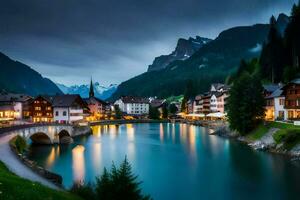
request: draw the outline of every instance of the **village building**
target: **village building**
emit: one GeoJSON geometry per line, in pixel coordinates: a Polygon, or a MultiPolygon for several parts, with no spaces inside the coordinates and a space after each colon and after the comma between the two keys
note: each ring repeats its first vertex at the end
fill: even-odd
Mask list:
{"type": "Polygon", "coordinates": [[[193,113],[194,113],[198,114],[203,113],[203,100],[202,95],[197,95],[195,98],[195,99],[193,103],[193,113]]]}
{"type": "MultiPolygon", "coordinates": [[[[281,107],[283,106],[284,102],[282,101],[278,102],[278,100],[282,98],[281,95],[282,95],[281,86],[280,84],[264,84],[263,87],[263,94],[266,102],[265,109],[265,120],[269,121],[273,121],[278,118],[275,115],[275,96],[276,98],[276,110],[281,112],[279,113],[282,114],[282,110],[281,107]]],[[[277,116],[278,115],[280,114],[277,112],[277,116]]]]}
{"type": "Polygon", "coordinates": [[[89,96],[90,97],[83,100],[87,103],[87,105],[90,111],[90,115],[89,119],[93,121],[93,120],[97,120],[109,118],[111,113],[111,107],[109,103],[104,101],[100,99],[95,97],[94,93],[94,89],[93,84],[91,79],[90,87],[89,96]]]}
{"type": "Polygon", "coordinates": [[[211,111],[211,104],[210,106],[211,102],[211,93],[209,92],[207,93],[206,93],[202,96],[203,102],[203,113],[206,114],[210,113],[211,111]]]}
{"type": "Polygon", "coordinates": [[[284,116],[285,120],[300,120],[300,79],[296,79],[285,85],[282,89],[283,93],[281,93],[285,96],[285,100],[284,109],[286,109],[284,116]]]}
{"type": "Polygon", "coordinates": [[[48,123],[53,122],[53,110],[52,105],[53,97],[49,96],[40,96],[42,95],[38,96],[31,102],[31,111],[32,121],[37,123],[42,122],[46,122],[48,123]]]}
{"type": "Polygon", "coordinates": [[[53,111],[53,121],[57,123],[73,123],[81,121],[87,116],[89,115],[89,110],[87,105],[83,99],[78,95],[58,95],[53,97],[52,103],[53,111]]]}
{"type": "Polygon", "coordinates": [[[140,97],[126,96],[122,96],[121,98],[116,101],[115,101],[114,105],[117,105],[123,113],[127,114],[128,115],[138,116],[143,115],[148,115],[149,113],[149,105],[150,103],[148,99],[140,97]]]}
{"type": "Polygon", "coordinates": [[[194,98],[190,98],[187,102],[187,113],[189,114],[193,113],[194,109],[194,101],[195,99],[194,98]]]}
{"type": "Polygon", "coordinates": [[[30,109],[29,105],[32,99],[30,96],[22,94],[17,94],[4,92],[0,92],[0,120],[5,120],[3,119],[10,120],[22,120],[30,117],[30,109]]]}
{"type": "Polygon", "coordinates": [[[161,117],[162,117],[163,111],[163,106],[168,106],[166,105],[166,101],[165,99],[149,98],[150,106],[154,108],[158,109],[159,112],[161,117]]]}

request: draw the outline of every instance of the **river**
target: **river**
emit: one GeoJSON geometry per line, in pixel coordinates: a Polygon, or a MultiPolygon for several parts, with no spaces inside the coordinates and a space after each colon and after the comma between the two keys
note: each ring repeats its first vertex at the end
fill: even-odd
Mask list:
{"type": "Polygon", "coordinates": [[[64,186],[68,188],[75,181],[93,182],[96,176],[101,174],[104,167],[109,168],[113,162],[118,165],[127,157],[133,168],[134,173],[138,175],[139,180],[143,182],[141,186],[145,194],[149,194],[156,200],[187,200],[212,199],[299,199],[300,183],[300,163],[291,161],[284,156],[255,151],[241,143],[209,134],[209,130],[205,128],[186,124],[157,123],[153,124],[100,125],[92,127],[93,135],[76,138],[73,144],[62,146],[39,146],[31,145],[28,155],[30,159],[49,170],[62,175],[64,186]]]}

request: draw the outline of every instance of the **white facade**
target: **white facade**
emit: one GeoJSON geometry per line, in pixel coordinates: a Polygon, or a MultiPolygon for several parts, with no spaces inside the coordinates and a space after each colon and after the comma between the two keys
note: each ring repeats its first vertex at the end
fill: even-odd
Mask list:
{"type": "Polygon", "coordinates": [[[283,120],[283,119],[287,120],[288,116],[287,118],[288,113],[284,107],[285,97],[275,97],[274,100],[274,115],[276,121],[278,119],[283,120]]]}
{"type": "Polygon", "coordinates": [[[63,107],[54,107],[53,110],[54,121],[60,123],[71,123],[77,121],[82,120],[84,119],[83,114],[83,109],[81,108],[63,107]]]}
{"type": "Polygon", "coordinates": [[[211,97],[210,102],[210,108],[211,112],[218,112],[217,107],[217,102],[218,104],[217,99],[217,98],[215,94],[214,93],[211,97]]]}
{"type": "Polygon", "coordinates": [[[115,105],[118,105],[121,111],[128,114],[133,115],[140,115],[149,114],[149,103],[137,103],[139,102],[125,103],[121,100],[123,99],[120,99],[115,102],[115,105]]]}
{"type": "Polygon", "coordinates": [[[15,113],[15,118],[18,120],[22,119],[23,113],[23,104],[20,102],[14,102],[14,107],[13,105],[15,113]]]}

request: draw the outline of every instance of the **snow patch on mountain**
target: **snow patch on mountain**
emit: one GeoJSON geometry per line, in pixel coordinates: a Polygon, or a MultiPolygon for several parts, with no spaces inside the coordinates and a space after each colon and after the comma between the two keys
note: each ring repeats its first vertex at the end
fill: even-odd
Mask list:
{"type": "MultiPolygon", "coordinates": [[[[89,97],[89,90],[90,86],[89,84],[75,85],[69,87],[63,84],[55,83],[64,94],[79,94],[82,98],[86,98],[89,97]]],[[[117,84],[112,84],[107,87],[105,86],[100,85],[98,81],[93,84],[94,88],[94,92],[96,97],[102,99],[108,99],[116,90],[118,86],[117,84]]]]}

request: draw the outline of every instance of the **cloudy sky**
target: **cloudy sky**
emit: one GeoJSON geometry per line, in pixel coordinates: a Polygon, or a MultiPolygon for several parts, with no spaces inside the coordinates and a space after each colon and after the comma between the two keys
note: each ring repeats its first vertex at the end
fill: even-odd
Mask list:
{"type": "Polygon", "coordinates": [[[295,0],[21,0],[0,0],[0,51],[14,59],[26,63],[43,75],[50,78],[54,81],[68,85],[75,84],[88,83],[91,76],[103,85],[108,85],[112,83],[119,83],[146,71],[148,66],[156,56],[170,53],[175,47],[178,38],[183,37],[185,38],[198,35],[205,37],[214,38],[224,29],[240,25],[248,25],[256,23],[266,23],[272,14],[277,15],[281,12],[290,13],[290,9],[295,0]]]}

